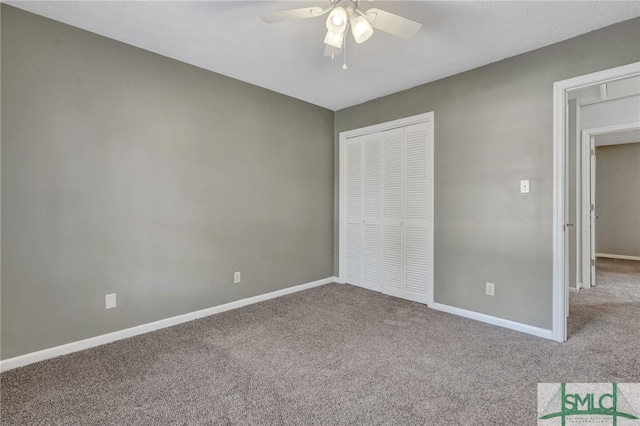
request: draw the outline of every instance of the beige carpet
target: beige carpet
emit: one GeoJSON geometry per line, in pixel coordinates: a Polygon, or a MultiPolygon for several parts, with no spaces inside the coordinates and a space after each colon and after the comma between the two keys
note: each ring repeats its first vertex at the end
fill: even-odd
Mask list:
{"type": "Polygon", "coordinates": [[[69,425],[252,424],[318,425],[341,424],[492,425],[536,425],[537,382],[640,382],[640,268],[637,262],[606,260],[598,263],[598,287],[571,295],[570,340],[561,344],[428,309],[424,306],[347,285],[332,284],[170,328],[3,373],[1,379],[1,421],[3,425],[65,424],[69,425]]]}

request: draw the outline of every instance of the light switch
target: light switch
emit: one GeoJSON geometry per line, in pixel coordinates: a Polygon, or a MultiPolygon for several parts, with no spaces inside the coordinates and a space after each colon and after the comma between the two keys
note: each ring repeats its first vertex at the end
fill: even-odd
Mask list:
{"type": "Polygon", "coordinates": [[[520,192],[523,193],[529,193],[530,191],[530,185],[529,180],[521,180],[520,183],[520,192]]]}
{"type": "Polygon", "coordinates": [[[116,307],[116,295],[114,292],[113,294],[109,294],[105,295],[105,309],[111,309],[116,307]]]}

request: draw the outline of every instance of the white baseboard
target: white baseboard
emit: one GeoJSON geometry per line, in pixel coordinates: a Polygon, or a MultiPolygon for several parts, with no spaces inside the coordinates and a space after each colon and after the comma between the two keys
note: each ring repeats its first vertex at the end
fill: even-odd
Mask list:
{"type": "Polygon", "coordinates": [[[5,371],[24,366],[37,362],[83,350],[123,339],[169,327],[208,316],[264,301],[338,281],[336,277],[327,278],[244,299],[205,309],[192,312],[145,324],[74,342],[7,359],[0,361],[0,371],[5,371]]]}
{"type": "Polygon", "coordinates": [[[576,287],[569,286],[569,291],[573,293],[578,293],[580,289],[581,289],[584,287],[582,283],[580,282],[579,281],[576,285],[576,287]]]}
{"type": "Polygon", "coordinates": [[[434,302],[428,307],[441,311],[479,321],[502,327],[548,339],[553,340],[553,335],[552,330],[543,329],[538,327],[528,325],[484,314],[434,302]]]}
{"type": "Polygon", "coordinates": [[[600,253],[596,253],[596,257],[609,258],[617,259],[628,260],[640,261],[640,257],[636,256],[621,255],[613,254],[600,253]]]}

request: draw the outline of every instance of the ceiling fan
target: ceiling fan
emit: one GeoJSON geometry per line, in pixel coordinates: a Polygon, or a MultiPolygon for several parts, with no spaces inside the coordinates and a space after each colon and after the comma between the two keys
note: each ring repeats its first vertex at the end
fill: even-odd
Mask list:
{"type": "MultiPolygon", "coordinates": [[[[325,56],[332,56],[341,53],[346,44],[349,28],[356,43],[363,43],[372,36],[374,28],[402,38],[408,39],[417,33],[423,24],[377,8],[373,8],[363,12],[359,6],[359,0],[330,0],[330,4],[327,8],[315,7],[308,7],[278,11],[259,15],[264,23],[272,23],[291,20],[318,17],[329,13],[326,23],[327,31],[324,41],[325,47],[325,56]]],[[[346,62],[342,68],[346,69],[346,62]]]]}

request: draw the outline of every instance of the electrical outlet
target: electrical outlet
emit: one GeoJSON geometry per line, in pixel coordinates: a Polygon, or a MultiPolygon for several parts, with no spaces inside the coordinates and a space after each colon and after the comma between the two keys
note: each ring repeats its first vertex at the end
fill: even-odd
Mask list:
{"type": "Polygon", "coordinates": [[[486,282],[486,295],[494,296],[495,285],[494,283],[486,282]]]}
{"type": "Polygon", "coordinates": [[[241,272],[235,272],[234,275],[234,283],[240,283],[241,279],[241,272]]]}
{"type": "Polygon", "coordinates": [[[523,193],[529,193],[530,191],[530,181],[528,180],[521,180],[520,183],[520,192],[523,193]]]}
{"type": "Polygon", "coordinates": [[[109,294],[105,295],[105,309],[111,309],[116,307],[116,295],[114,292],[113,294],[109,294]]]}

